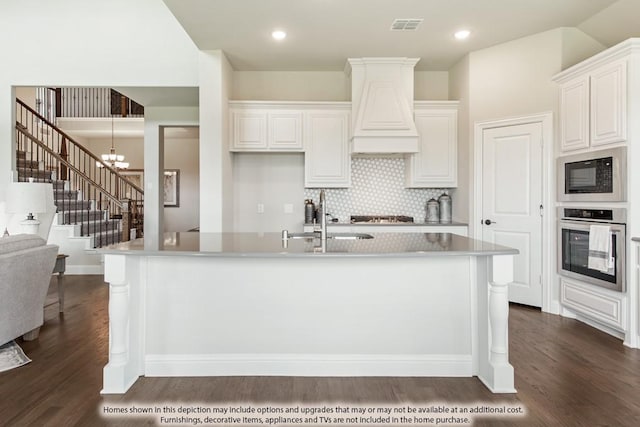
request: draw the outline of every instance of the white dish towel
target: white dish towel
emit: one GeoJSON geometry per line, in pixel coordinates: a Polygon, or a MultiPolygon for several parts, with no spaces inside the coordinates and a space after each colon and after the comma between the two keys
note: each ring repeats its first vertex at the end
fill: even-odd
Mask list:
{"type": "Polygon", "coordinates": [[[613,272],[613,269],[615,261],[613,257],[612,248],[612,238],[610,226],[602,225],[591,225],[589,232],[589,245],[588,268],[604,272],[613,272]]]}

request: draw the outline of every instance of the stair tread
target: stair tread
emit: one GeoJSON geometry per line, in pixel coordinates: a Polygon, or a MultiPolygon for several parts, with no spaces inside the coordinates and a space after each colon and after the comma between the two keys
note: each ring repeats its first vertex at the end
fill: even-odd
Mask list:
{"type": "MultiPolygon", "coordinates": [[[[110,218],[106,210],[96,210],[91,208],[95,206],[107,206],[98,201],[92,200],[84,196],[84,191],[70,190],[71,186],[75,187],[76,181],[68,181],[56,179],[58,176],[67,178],[69,176],[56,174],[58,167],[51,166],[57,162],[51,163],[46,155],[41,155],[46,150],[37,146],[31,151],[16,150],[15,154],[16,158],[15,165],[18,181],[25,182],[31,179],[35,182],[52,184],[54,201],[57,208],[56,222],[60,225],[73,225],[73,234],[92,237],[93,246],[98,247],[122,241],[122,232],[123,222],[122,218],[110,218]]],[[[53,134],[60,131],[55,127],[45,129],[47,134],[53,134]]],[[[17,123],[17,128],[27,129],[23,124],[17,123]]],[[[84,190],[86,186],[82,185],[78,187],[84,190]]],[[[35,112],[33,116],[40,117],[35,112]]],[[[46,145],[46,140],[40,143],[46,145]]]]}

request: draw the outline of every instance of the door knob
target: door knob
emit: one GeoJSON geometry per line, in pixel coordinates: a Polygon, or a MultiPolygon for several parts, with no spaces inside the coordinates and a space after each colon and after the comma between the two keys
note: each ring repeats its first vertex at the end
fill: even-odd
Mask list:
{"type": "Polygon", "coordinates": [[[496,224],[496,222],[493,222],[489,219],[488,219],[483,222],[487,225],[496,224]]]}

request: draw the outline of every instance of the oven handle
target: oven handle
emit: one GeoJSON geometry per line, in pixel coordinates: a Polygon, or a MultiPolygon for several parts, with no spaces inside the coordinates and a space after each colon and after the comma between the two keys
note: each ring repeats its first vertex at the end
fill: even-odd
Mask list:
{"type": "Polygon", "coordinates": [[[612,233],[616,233],[617,234],[621,233],[625,233],[626,229],[626,225],[617,223],[593,222],[577,221],[559,220],[559,227],[568,229],[588,231],[590,229],[590,225],[594,224],[601,225],[609,225],[612,233]]]}

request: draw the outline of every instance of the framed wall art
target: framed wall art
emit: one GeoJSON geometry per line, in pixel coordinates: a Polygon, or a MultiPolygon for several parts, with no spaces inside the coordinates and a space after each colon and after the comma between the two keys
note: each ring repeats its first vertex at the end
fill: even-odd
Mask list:
{"type": "MultiPolygon", "coordinates": [[[[180,169],[165,169],[163,177],[163,187],[164,207],[179,207],[179,202],[180,188],[179,183],[180,169]]],[[[141,169],[127,169],[129,170],[120,171],[120,174],[133,183],[142,188],[144,188],[144,171],[141,169]]]]}

